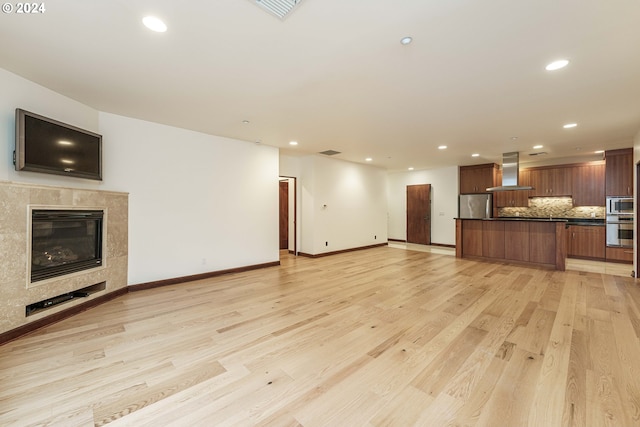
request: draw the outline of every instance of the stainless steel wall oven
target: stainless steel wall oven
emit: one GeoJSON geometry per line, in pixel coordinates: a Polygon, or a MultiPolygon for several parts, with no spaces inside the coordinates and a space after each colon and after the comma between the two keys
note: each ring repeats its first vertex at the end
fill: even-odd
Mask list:
{"type": "Polygon", "coordinates": [[[610,247],[617,247],[632,248],[634,237],[634,202],[633,198],[625,197],[607,197],[606,202],[606,245],[610,247]]]}
{"type": "Polygon", "coordinates": [[[634,214],[634,199],[629,197],[607,197],[606,200],[607,205],[606,207],[607,211],[607,215],[628,214],[634,214]]]}

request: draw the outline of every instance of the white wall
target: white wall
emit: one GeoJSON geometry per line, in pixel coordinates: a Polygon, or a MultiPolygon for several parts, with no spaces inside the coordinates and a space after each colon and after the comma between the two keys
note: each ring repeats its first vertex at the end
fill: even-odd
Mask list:
{"type": "Polygon", "coordinates": [[[387,242],[387,231],[386,216],[387,210],[386,173],[383,169],[314,155],[300,158],[301,216],[301,252],[313,255],[383,243],[387,242]]]}
{"type": "Polygon", "coordinates": [[[389,206],[388,233],[390,239],[406,240],[406,185],[431,184],[431,242],[437,244],[455,245],[455,218],[458,213],[458,168],[454,166],[440,169],[391,173],[388,174],[388,194],[389,206]]]}
{"type": "Polygon", "coordinates": [[[54,185],[81,188],[101,189],[105,183],[96,181],[24,171],[16,172],[13,163],[13,152],[15,148],[15,109],[19,108],[49,117],[90,131],[99,132],[98,111],[87,106],[50,90],[0,68],[0,180],[47,185],[54,185]]]}
{"type": "Polygon", "coordinates": [[[112,188],[130,193],[129,205],[130,209],[129,279],[131,284],[277,261],[279,257],[278,245],[278,149],[224,138],[100,112],[100,128],[104,141],[111,146],[104,158],[104,175],[112,188]]]}
{"type": "Polygon", "coordinates": [[[4,70],[0,70],[0,180],[69,187],[129,192],[129,284],[134,284],[277,261],[279,257],[278,244],[278,152],[276,148],[204,134],[100,112],[4,70]],[[21,108],[83,128],[103,134],[103,182],[30,172],[16,172],[12,163],[15,135],[15,108],[21,108]]]}

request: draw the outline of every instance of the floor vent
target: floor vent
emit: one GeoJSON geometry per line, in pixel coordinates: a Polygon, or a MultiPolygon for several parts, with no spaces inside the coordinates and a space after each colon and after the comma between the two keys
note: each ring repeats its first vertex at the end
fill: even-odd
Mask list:
{"type": "Polygon", "coordinates": [[[324,155],[331,156],[336,155],[342,153],[334,150],[327,150],[319,153],[324,155]]]}
{"type": "Polygon", "coordinates": [[[283,20],[302,0],[252,0],[259,6],[263,9],[272,14],[283,20]]]}

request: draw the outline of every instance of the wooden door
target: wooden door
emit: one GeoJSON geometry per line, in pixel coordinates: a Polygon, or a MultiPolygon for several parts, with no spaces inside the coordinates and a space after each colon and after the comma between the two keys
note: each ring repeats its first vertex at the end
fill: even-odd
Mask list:
{"type": "Polygon", "coordinates": [[[289,208],[289,200],[288,181],[279,181],[279,239],[280,243],[279,248],[282,249],[288,249],[289,233],[288,235],[289,222],[288,218],[289,208]]]}
{"type": "Polygon", "coordinates": [[[430,200],[430,184],[425,184],[421,185],[407,185],[407,242],[427,245],[431,243],[430,236],[430,217],[431,213],[430,200]]]}

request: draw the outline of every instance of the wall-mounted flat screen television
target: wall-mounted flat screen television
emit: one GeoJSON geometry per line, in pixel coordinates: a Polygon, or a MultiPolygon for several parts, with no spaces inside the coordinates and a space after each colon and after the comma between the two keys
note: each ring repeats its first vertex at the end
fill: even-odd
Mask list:
{"type": "Polygon", "coordinates": [[[16,147],[14,163],[16,171],[30,171],[69,176],[98,180],[102,180],[102,136],[98,134],[30,112],[20,109],[16,109],[16,147]]]}

